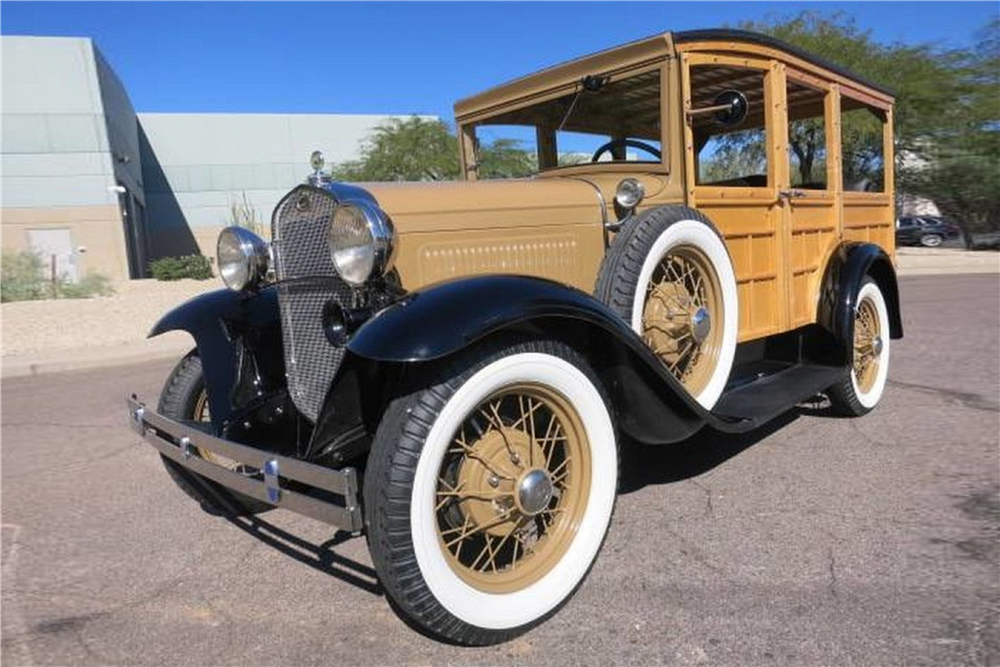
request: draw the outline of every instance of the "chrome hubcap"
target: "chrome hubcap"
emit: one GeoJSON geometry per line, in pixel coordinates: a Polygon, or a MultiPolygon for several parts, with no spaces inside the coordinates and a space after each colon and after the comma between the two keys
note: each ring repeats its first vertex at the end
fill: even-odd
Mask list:
{"type": "Polygon", "coordinates": [[[534,468],[523,475],[517,483],[517,501],[520,509],[525,515],[534,516],[546,509],[551,501],[553,492],[553,485],[546,471],[539,468],[534,468]]]}
{"type": "Polygon", "coordinates": [[[691,329],[692,335],[697,343],[702,343],[709,336],[712,327],[711,322],[711,317],[709,312],[705,307],[701,307],[691,315],[691,329]]]}
{"type": "Polygon", "coordinates": [[[872,341],[872,349],[873,353],[876,357],[880,355],[883,349],[883,341],[880,336],[876,336],[872,341]]]}

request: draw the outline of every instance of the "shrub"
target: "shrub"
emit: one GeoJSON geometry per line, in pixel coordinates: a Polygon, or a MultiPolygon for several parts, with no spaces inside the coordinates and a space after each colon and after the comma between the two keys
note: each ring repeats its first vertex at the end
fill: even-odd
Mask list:
{"type": "MultiPolygon", "coordinates": [[[[2,276],[0,276],[0,301],[5,302],[53,299],[53,285],[46,273],[44,262],[38,255],[28,251],[2,251],[2,276]]],[[[87,298],[95,296],[108,296],[114,293],[110,279],[102,274],[91,271],[78,282],[74,283],[62,278],[57,281],[56,291],[58,298],[87,298]]]]}
{"type": "Polygon", "coordinates": [[[72,283],[67,281],[60,281],[58,289],[60,298],[76,299],[81,298],[88,298],[96,296],[109,296],[115,293],[111,284],[111,280],[106,276],[97,272],[89,271],[85,276],[76,283],[72,283]]]}
{"type": "Polygon", "coordinates": [[[42,261],[36,254],[26,251],[15,252],[11,251],[3,251],[0,259],[0,302],[6,302],[43,299],[51,297],[51,285],[44,279],[42,261]]]}
{"type": "Polygon", "coordinates": [[[150,263],[150,268],[153,278],[163,281],[169,281],[185,279],[205,280],[213,277],[210,260],[201,254],[176,257],[166,257],[155,260],[150,263]]]}

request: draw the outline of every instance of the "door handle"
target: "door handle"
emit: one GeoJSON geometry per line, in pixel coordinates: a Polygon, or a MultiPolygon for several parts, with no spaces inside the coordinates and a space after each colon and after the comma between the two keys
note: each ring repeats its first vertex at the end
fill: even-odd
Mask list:
{"type": "Polygon", "coordinates": [[[789,190],[781,190],[778,194],[779,198],[782,198],[788,200],[805,197],[808,195],[804,190],[794,189],[789,190]]]}

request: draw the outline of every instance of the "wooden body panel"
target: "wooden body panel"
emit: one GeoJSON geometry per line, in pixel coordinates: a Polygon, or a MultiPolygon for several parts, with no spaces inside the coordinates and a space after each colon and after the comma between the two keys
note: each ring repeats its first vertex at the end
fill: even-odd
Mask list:
{"type": "MultiPolygon", "coordinates": [[[[746,39],[675,37],[667,33],[583,58],[507,83],[455,104],[460,139],[462,184],[367,185],[394,221],[398,233],[397,268],[406,289],[417,289],[442,279],[488,273],[516,273],[551,278],[591,293],[606,249],[604,223],[617,221],[613,195],[622,178],[638,178],[647,190],[639,211],[663,205],[688,205],[710,218],[723,235],[735,268],[740,312],[739,341],[750,341],[816,322],[819,292],[829,260],[841,242],[874,242],[894,258],[892,118],[893,97],[805,54],[746,39]],[[475,125],[496,117],[515,118],[532,105],[576,96],[584,76],[599,75],[612,82],[658,69],[660,73],[660,141],[664,155],[660,163],[599,163],[549,169],[533,179],[510,181],[477,181],[475,125]],[[766,124],[766,187],[696,184],[697,144],[688,114],[693,108],[690,68],[698,66],[752,70],[757,92],[747,126],[766,124]],[[883,118],[884,192],[844,192],[841,141],[842,105],[854,110],[865,104],[883,118]],[[825,173],[803,190],[795,190],[791,153],[790,123],[821,118],[825,128],[825,173]]],[[[553,127],[536,128],[541,160],[554,163],[553,127]]]]}

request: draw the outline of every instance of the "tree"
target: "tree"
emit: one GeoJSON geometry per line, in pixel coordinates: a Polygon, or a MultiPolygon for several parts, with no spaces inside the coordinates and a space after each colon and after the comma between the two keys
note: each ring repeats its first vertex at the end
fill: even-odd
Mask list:
{"type": "Polygon", "coordinates": [[[443,121],[412,116],[407,119],[392,119],[378,126],[362,145],[360,160],[343,163],[332,170],[333,178],[346,181],[427,181],[450,180],[457,178],[459,171],[457,140],[443,121]]]}
{"type": "MultiPolygon", "coordinates": [[[[351,181],[426,181],[455,180],[459,175],[458,141],[447,124],[442,121],[412,116],[406,120],[393,119],[377,127],[369,138],[362,144],[360,160],[340,164],[332,170],[332,176],[338,180],[351,181]]],[[[481,145],[479,150],[480,174],[481,178],[506,178],[529,176],[537,171],[536,155],[521,148],[520,142],[510,139],[498,139],[490,144],[481,145]]]]}
{"type": "MultiPolygon", "coordinates": [[[[771,35],[845,67],[876,83],[894,90],[897,99],[894,112],[897,189],[930,198],[947,214],[969,230],[997,230],[999,225],[997,185],[1000,174],[1000,23],[996,18],[981,31],[978,44],[972,49],[941,51],[929,45],[880,44],[873,41],[870,31],[859,29],[854,20],[842,13],[828,15],[807,10],[791,19],[744,23],[739,27],[771,35]]],[[[844,117],[843,128],[845,180],[852,181],[879,173],[880,133],[871,119],[859,114],[854,118],[844,117]]],[[[804,181],[815,166],[814,161],[823,143],[822,135],[807,123],[790,128],[790,149],[797,157],[804,181]]]]}
{"type": "Polygon", "coordinates": [[[997,193],[1000,180],[1000,20],[995,19],[980,31],[976,47],[962,54],[958,61],[963,91],[954,101],[956,108],[955,123],[928,142],[926,163],[906,174],[908,185],[915,191],[933,200],[944,214],[962,224],[967,246],[971,246],[974,233],[1000,231],[1000,198],[997,193]]]}

